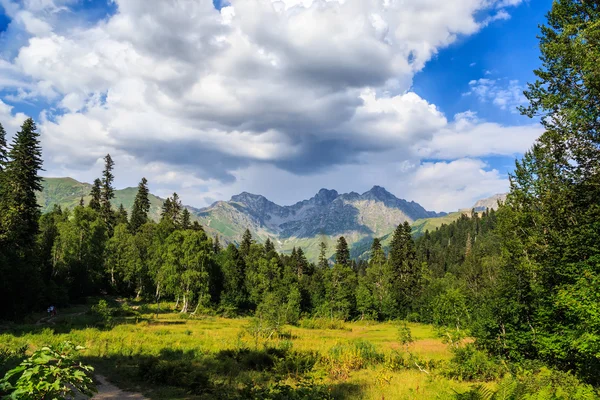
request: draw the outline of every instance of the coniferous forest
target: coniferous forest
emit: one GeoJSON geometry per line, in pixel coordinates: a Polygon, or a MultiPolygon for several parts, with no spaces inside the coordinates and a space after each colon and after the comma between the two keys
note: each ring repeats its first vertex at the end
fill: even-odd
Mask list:
{"type": "MultiPolygon", "coordinates": [[[[176,193],[164,202],[160,221],[151,221],[148,182],[142,177],[131,213],[111,205],[115,190],[113,183],[119,168],[108,154],[90,193],[91,200],[72,209],[56,208],[42,216],[35,194],[42,189],[43,151],[35,121],[27,118],[10,143],[0,125],[0,320],[19,322],[52,304],[61,309],[96,299],[131,299],[152,307],[150,314],[168,311],[190,316],[216,316],[234,319],[251,318],[256,336],[268,339],[289,334],[286,327],[308,326],[310,321],[328,321],[331,325],[357,322],[401,324],[398,342],[409,349],[411,332],[405,322],[433,325],[453,351],[444,375],[473,382],[499,381],[497,386],[474,386],[457,398],[597,398],[600,379],[600,10],[596,1],[556,1],[540,34],[541,66],[535,72],[537,78],[524,93],[530,104],[520,109],[522,114],[540,119],[545,132],[517,164],[510,180],[510,194],[497,211],[474,212],[436,230],[414,238],[409,223],[398,225],[388,248],[378,239],[373,240],[367,260],[353,260],[344,236],[338,240],[334,258],[328,259],[324,243],[317,263],[309,262],[300,247],[281,255],[269,240],[259,244],[248,229],[239,244],[222,245],[217,237],[209,237],[198,222],[194,222],[176,193]],[[516,378],[506,384],[507,373],[516,378]]],[[[335,398],[337,392],[285,392],[279,397],[273,392],[226,392],[231,398],[335,398]]],[[[437,367],[409,352],[406,367],[430,373],[437,367]]],[[[159,383],[159,360],[135,364],[159,383]]],[[[174,379],[167,384],[182,387],[189,393],[215,395],[174,379]]],[[[111,305],[103,301],[93,306],[97,315],[118,315],[102,309],[111,305]]],[[[375,354],[370,363],[384,362],[375,354]]],[[[176,375],[191,373],[182,367],[176,375]]],[[[217,384],[206,380],[205,387],[217,384]]]]}

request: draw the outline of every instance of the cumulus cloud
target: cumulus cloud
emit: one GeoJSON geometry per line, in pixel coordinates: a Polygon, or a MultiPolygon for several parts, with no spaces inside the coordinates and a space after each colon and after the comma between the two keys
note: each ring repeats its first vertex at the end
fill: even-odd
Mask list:
{"type": "MultiPolygon", "coordinates": [[[[115,0],[116,13],[93,23],[60,23],[75,18],[69,10],[72,0],[28,0],[22,3],[0,0],[11,20],[12,32],[20,31],[18,48],[0,61],[0,70],[11,72],[0,80],[6,99],[14,101],[42,101],[51,103],[40,125],[49,169],[56,172],[88,171],[97,167],[98,160],[109,151],[132,171],[151,173],[166,191],[178,183],[181,189],[201,188],[209,199],[249,182],[250,171],[270,172],[291,182],[341,178],[345,171],[365,171],[360,176],[377,176],[379,168],[405,168],[396,174],[416,172],[422,158],[449,160],[493,154],[514,154],[525,150],[540,132],[535,126],[514,127],[480,121],[470,114],[458,115],[451,121],[434,105],[410,91],[412,79],[438,51],[454,42],[460,36],[473,34],[492,21],[509,17],[505,7],[517,5],[521,0],[463,0],[457,3],[439,0],[232,0],[219,12],[209,0],[160,1],[150,4],[145,0],[115,0]]],[[[509,107],[515,100],[491,82],[473,82],[470,92],[501,107],[509,107]]]]}
{"type": "Polygon", "coordinates": [[[467,96],[473,95],[483,102],[489,102],[503,110],[508,110],[513,113],[517,113],[517,107],[527,103],[527,100],[523,93],[525,88],[520,84],[518,80],[492,79],[482,78],[477,80],[471,80],[469,83],[470,91],[463,94],[467,96]]]}
{"type": "Polygon", "coordinates": [[[417,154],[424,158],[449,160],[464,157],[481,157],[493,155],[513,156],[523,153],[528,150],[543,131],[542,127],[538,124],[515,126],[506,126],[496,123],[485,122],[477,118],[476,113],[469,111],[455,115],[453,122],[435,132],[431,140],[418,142],[414,147],[417,154]]]}
{"type": "Polygon", "coordinates": [[[423,163],[416,171],[410,182],[410,192],[414,198],[424,199],[423,204],[431,209],[438,210],[455,210],[473,205],[475,200],[488,197],[494,194],[507,191],[508,179],[500,174],[498,170],[493,169],[489,170],[488,166],[481,160],[466,158],[462,158],[449,162],[423,163]]]}

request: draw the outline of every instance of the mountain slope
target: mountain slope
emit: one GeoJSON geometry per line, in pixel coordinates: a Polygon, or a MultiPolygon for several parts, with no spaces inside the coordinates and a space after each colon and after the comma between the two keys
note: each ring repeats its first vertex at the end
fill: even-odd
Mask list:
{"type": "MultiPolygon", "coordinates": [[[[59,205],[64,209],[68,208],[72,209],[78,205],[82,196],[86,205],[91,198],[89,195],[92,185],[88,183],[82,183],[70,178],[44,178],[42,183],[43,189],[37,196],[38,202],[43,213],[51,211],[55,204],[59,205]]],[[[122,204],[128,212],[130,212],[138,189],[131,187],[115,191],[115,198],[111,201],[115,208],[122,204]]],[[[150,216],[153,220],[158,220],[164,200],[154,195],[150,194],[149,198],[151,203],[150,216]]]]}
{"type": "Polygon", "coordinates": [[[470,215],[473,209],[474,211],[479,213],[489,209],[498,210],[498,203],[503,203],[506,199],[507,193],[496,194],[488,198],[482,199],[478,201],[470,208],[463,209],[459,211],[450,213],[444,216],[432,218],[419,219],[412,224],[413,228],[413,235],[419,235],[424,234],[427,230],[434,231],[443,225],[447,225],[460,218],[461,215],[466,214],[470,215]]]}
{"type": "Polygon", "coordinates": [[[232,197],[228,202],[220,201],[206,208],[199,210],[195,214],[204,225],[215,230],[227,240],[239,241],[245,229],[249,228],[260,242],[268,237],[272,239],[278,249],[285,252],[290,251],[294,247],[302,247],[309,258],[313,259],[317,257],[321,240],[328,244],[329,254],[333,253],[336,239],[343,235],[351,245],[369,242],[374,238],[388,234],[394,230],[397,225],[406,221],[411,223],[417,219],[445,215],[427,211],[417,203],[399,199],[381,187],[377,186],[362,194],[354,193],[339,194],[336,190],[322,189],[313,197],[290,206],[280,206],[270,201],[263,196],[245,192],[232,197]]]}

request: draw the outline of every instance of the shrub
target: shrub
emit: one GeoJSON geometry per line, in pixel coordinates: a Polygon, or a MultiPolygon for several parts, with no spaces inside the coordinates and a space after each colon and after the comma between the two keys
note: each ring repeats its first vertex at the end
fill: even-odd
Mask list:
{"type": "Polygon", "coordinates": [[[367,341],[361,340],[357,340],[349,343],[341,344],[332,347],[326,360],[328,364],[328,368],[331,376],[337,379],[344,379],[348,378],[350,371],[357,370],[378,364],[384,361],[384,355],[378,352],[373,344],[367,341]]]}
{"type": "Polygon", "coordinates": [[[105,299],[100,299],[98,303],[92,306],[91,309],[92,313],[96,316],[101,320],[103,324],[107,325],[111,325],[113,320],[114,309],[108,305],[105,299]]]}
{"type": "Polygon", "coordinates": [[[462,346],[452,348],[453,357],[449,364],[449,368],[446,375],[452,378],[456,378],[462,380],[469,380],[490,381],[499,378],[506,370],[495,360],[489,357],[486,353],[475,348],[473,344],[470,343],[462,346]]]}
{"type": "Polygon", "coordinates": [[[23,345],[23,346],[13,349],[6,347],[0,347],[0,376],[2,376],[11,369],[15,367],[26,357],[27,345],[23,345]]]}
{"type": "Polygon", "coordinates": [[[351,328],[347,328],[344,321],[340,320],[323,318],[311,318],[309,319],[304,319],[300,320],[299,325],[302,328],[309,329],[338,330],[351,331],[351,328]]]}
{"type": "Polygon", "coordinates": [[[62,400],[73,397],[78,393],[90,396],[97,391],[91,376],[94,368],[75,361],[75,352],[84,349],[69,342],[65,342],[56,348],[50,347],[44,347],[37,351],[29,358],[25,360],[17,367],[7,372],[0,382],[0,391],[10,393],[10,398],[27,400],[48,399],[62,400]]]}

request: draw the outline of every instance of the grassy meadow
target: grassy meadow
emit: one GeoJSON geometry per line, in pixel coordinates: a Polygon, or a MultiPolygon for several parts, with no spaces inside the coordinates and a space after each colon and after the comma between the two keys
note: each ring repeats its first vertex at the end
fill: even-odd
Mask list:
{"type": "MultiPolygon", "coordinates": [[[[51,321],[5,327],[0,336],[0,347],[7,349],[27,348],[27,354],[44,345],[58,344],[67,340],[86,348],[81,353],[82,359],[122,389],[141,392],[151,399],[259,398],[408,399],[438,399],[453,398],[455,392],[466,392],[473,383],[455,381],[444,376],[444,366],[452,354],[430,325],[408,323],[413,342],[407,345],[400,344],[398,322],[378,323],[369,321],[345,322],[322,320],[304,320],[297,326],[287,326],[269,337],[254,334],[261,329],[249,318],[229,319],[213,316],[189,317],[170,310],[173,305],[162,305],[157,316],[155,305],[129,303],[119,308],[119,312],[103,321],[86,306],[63,310],[59,316],[51,321]]],[[[42,316],[31,317],[32,322],[42,316]]]]}

